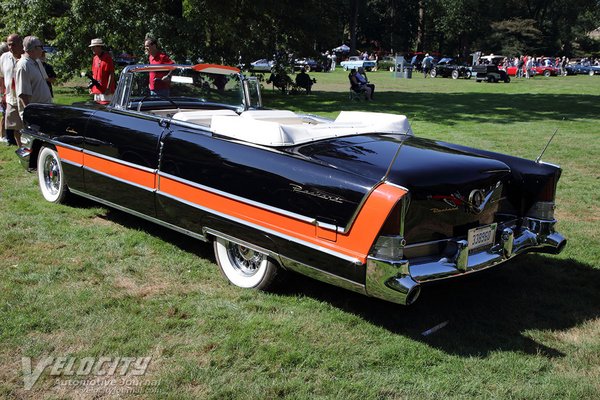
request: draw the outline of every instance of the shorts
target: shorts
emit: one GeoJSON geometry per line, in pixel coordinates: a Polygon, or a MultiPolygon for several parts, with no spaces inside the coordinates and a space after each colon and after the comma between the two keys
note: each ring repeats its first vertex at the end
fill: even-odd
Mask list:
{"type": "Polygon", "coordinates": [[[23,123],[20,116],[17,106],[14,106],[9,103],[7,103],[5,114],[5,129],[20,130],[24,128],[23,123]]]}
{"type": "Polygon", "coordinates": [[[104,94],[94,94],[94,101],[100,104],[108,104],[112,101],[113,97],[113,95],[112,94],[108,95],[104,94]]]}

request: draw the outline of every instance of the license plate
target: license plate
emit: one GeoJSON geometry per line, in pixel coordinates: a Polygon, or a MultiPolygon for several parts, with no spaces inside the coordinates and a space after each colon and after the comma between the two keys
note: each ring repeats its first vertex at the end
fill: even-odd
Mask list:
{"type": "Polygon", "coordinates": [[[468,230],[468,247],[470,253],[478,249],[485,247],[491,246],[494,244],[497,225],[496,223],[468,230]]]}

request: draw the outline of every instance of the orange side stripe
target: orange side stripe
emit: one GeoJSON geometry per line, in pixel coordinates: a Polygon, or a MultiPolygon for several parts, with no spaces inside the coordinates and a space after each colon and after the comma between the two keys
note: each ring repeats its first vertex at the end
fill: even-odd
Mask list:
{"type": "Polygon", "coordinates": [[[346,234],[338,235],[338,241],[334,242],[316,237],[316,230],[313,224],[267,210],[200,189],[165,177],[160,177],[160,191],[181,199],[260,226],[340,253],[359,260],[364,263],[371,245],[375,240],[380,228],[399,198],[407,192],[392,185],[381,185],[369,196],[356,220],[351,228],[346,234]]]}
{"type": "Polygon", "coordinates": [[[151,189],[156,189],[157,185],[156,184],[157,178],[156,173],[143,170],[130,166],[111,161],[85,153],[83,156],[84,161],[83,163],[86,167],[135,184],[151,189]]]}
{"type": "MultiPolygon", "coordinates": [[[[201,189],[179,181],[165,177],[158,177],[156,173],[146,171],[71,149],[57,146],[60,157],[117,178],[151,189],[156,189],[158,179],[160,179],[160,191],[188,202],[207,208],[262,227],[339,253],[365,263],[370,248],[390,212],[399,199],[406,194],[406,190],[387,184],[379,185],[369,196],[349,231],[344,234],[337,234],[337,241],[327,240],[328,235],[317,235],[317,230],[314,224],[284,215],[201,189]]],[[[320,227],[321,231],[327,229],[320,227]]]]}
{"type": "Polygon", "coordinates": [[[56,146],[56,148],[60,158],[63,160],[69,161],[83,166],[83,151],[79,150],[75,150],[73,149],[60,146],[56,146]]]}

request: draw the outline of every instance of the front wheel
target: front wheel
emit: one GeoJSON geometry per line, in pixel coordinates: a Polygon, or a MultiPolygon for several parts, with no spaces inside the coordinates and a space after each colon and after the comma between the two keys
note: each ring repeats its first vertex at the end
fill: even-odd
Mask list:
{"type": "Polygon", "coordinates": [[[252,288],[264,290],[272,286],[278,273],[278,266],[267,257],[267,255],[250,248],[222,238],[216,238],[214,241],[214,249],[217,263],[223,274],[233,285],[244,288],[252,288]]]}
{"type": "Polygon", "coordinates": [[[468,70],[465,73],[465,79],[470,79],[472,76],[472,72],[468,70]]]}
{"type": "Polygon", "coordinates": [[[63,203],[67,197],[68,189],[66,185],[61,162],[57,153],[54,149],[47,147],[42,147],[38,156],[37,163],[37,167],[40,189],[43,196],[47,201],[54,203],[63,203]]]}
{"type": "Polygon", "coordinates": [[[437,76],[437,72],[435,68],[433,68],[430,72],[430,76],[433,78],[435,78],[437,76]]]}
{"type": "Polygon", "coordinates": [[[590,70],[589,72],[589,76],[594,76],[594,70],[590,70]]]}
{"type": "Polygon", "coordinates": [[[550,77],[551,75],[551,71],[547,70],[545,70],[543,74],[545,77],[550,77]]]}
{"type": "Polygon", "coordinates": [[[458,70],[453,70],[452,73],[452,79],[456,79],[455,80],[459,78],[459,74],[460,75],[458,70]]]}

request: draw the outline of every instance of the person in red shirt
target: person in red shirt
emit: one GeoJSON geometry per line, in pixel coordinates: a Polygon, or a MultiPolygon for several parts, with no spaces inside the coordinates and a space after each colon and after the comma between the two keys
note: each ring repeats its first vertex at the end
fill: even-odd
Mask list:
{"type": "Polygon", "coordinates": [[[116,87],[114,63],[111,56],[105,49],[105,45],[101,38],[91,39],[91,44],[89,45],[94,55],[92,63],[92,76],[95,81],[90,89],[90,93],[94,95],[94,101],[95,101],[101,104],[108,104],[112,99],[116,87]]]}
{"type": "MultiPolygon", "coordinates": [[[[169,97],[170,81],[171,74],[164,72],[153,72],[155,71],[149,73],[149,84],[150,94],[154,96],[169,97]]],[[[149,63],[152,64],[175,64],[165,53],[160,50],[156,39],[152,38],[146,38],[144,44],[145,51],[149,56],[149,63]]]]}

